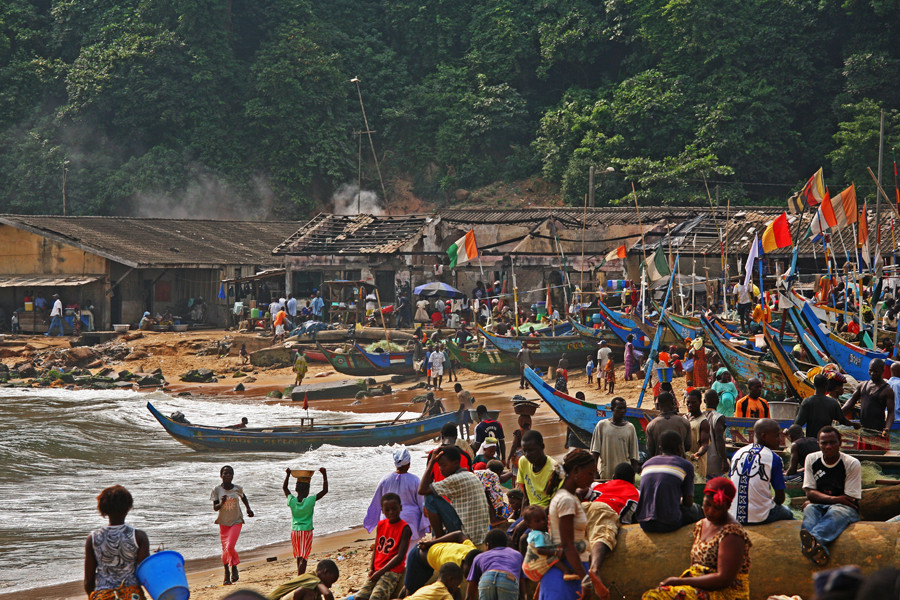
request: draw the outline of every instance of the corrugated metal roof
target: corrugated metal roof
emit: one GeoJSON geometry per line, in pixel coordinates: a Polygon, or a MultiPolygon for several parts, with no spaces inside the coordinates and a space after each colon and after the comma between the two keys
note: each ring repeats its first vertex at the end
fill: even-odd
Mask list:
{"type": "Polygon", "coordinates": [[[282,260],[272,256],[272,249],[300,226],[298,222],[229,221],[176,219],[156,219],[113,217],[84,217],[0,215],[0,223],[36,234],[60,243],[68,244],[131,267],[188,267],[217,268],[222,265],[277,266],[282,260]]]}
{"type": "Polygon", "coordinates": [[[275,248],[274,254],[299,255],[321,255],[344,254],[348,255],[371,254],[391,254],[421,234],[430,217],[423,215],[395,216],[353,215],[337,215],[320,213],[275,248]]]}
{"type": "Polygon", "coordinates": [[[0,288],[23,287],[29,288],[52,287],[68,287],[84,285],[98,281],[102,276],[98,275],[94,276],[45,276],[23,275],[0,275],[0,288]]]}

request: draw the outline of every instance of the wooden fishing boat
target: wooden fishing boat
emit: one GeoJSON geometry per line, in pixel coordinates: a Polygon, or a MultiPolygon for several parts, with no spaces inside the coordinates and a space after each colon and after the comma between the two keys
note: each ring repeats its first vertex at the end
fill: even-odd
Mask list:
{"type": "Polygon", "coordinates": [[[781,371],[787,384],[791,391],[791,395],[802,400],[804,398],[813,395],[815,391],[811,382],[805,377],[797,376],[801,369],[796,363],[790,353],[786,351],[782,345],[775,340],[770,330],[767,327],[764,331],[764,337],[774,359],[781,371]]]}
{"type": "Polygon", "coordinates": [[[599,341],[604,341],[608,347],[620,356],[624,353],[624,344],[609,328],[603,327],[595,329],[584,325],[574,320],[570,320],[573,330],[578,334],[594,343],[599,343],[599,341]]]}
{"type": "Polygon", "coordinates": [[[309,350],[304,350],[304,355],[308,362],[326,363],[330,362],[320,350],[316,349],[311,349],[309,350]]]}
{"type": "Polygon", "coordinates": [[[457,360],[461,366],[466,368],[473,372],[490,375],[519,375],[520,371],[519,363],[512,357],[497,349],[461,349],[452,341],[447,341],[447,348],[452,359],[457,360]]]}
{"type": "Polygon", "coordinates": [[[811,332],[807,329],[796,308],[789,308],[784,311],[785,318],[797,335],[798,342],[805,350],[810,359],[815,363],[823,366],[831,362],[830,358],[820,346],[811,332]]]}
{"type": "Polygon", "coordinates": [[[853,344],[844,340],[830,331],[815,314],[811,306],[807,303],[800,311],[801,317],[808,330],[825,353],[847,373],[861,382],[869,379],[868,369],[872,360],[883,359],[887,365],[892,362],[885,353],[874,351],[853,344]]]}
{"type": "Polygon", "coordinates": [[[640,330],[648,337],[652,338],[655,333],[656,325],[644,318],[635,318],[633,315],[613,310],[602,302],[598,300],[598,308],[600,312],[608,317],[612,321],[621,327],[634,330],[636,329],[640,330]]]}
{"type": "Polygon", "coordinates": [[[685,317],[673,314],[666,311],[662,317],[663,322],[673,335],[682,340],[688,339],[692,340],[701,335],[702,335],[702,328],[699,323],[699,319],[696,319],[696,325],[693,324],[694,317],[685,317]]]}
{"type": "Polygon", "coordinates": [[[355,348],[348,352],[340,353],[329,350],[317,343],[317,347],[335,370],[341,373],[357,377],[371,377],[384,374],[384,372],[377,368],[369,361],[355,348]]]}
{"type": "Polygon", "coordinates": [[[643,330],[636,328],[627,328],[620,325],[615,322],[605,313],[601,309],[598,313],[604,324],[615,337],[618,338],[623,347],[627,342],[628,335],[633,335],[634,337],[632,344],[635,350],[640,352],[645,353],[650,349],[652,342],[652,336],[648,336],[644,334],[643,330]]]}
{"type": "Polygon", "coordinates": [[[726,341],[712,326],[706,318],[701,318],[701,324],[706,334],[707,340],[711,343],[736,382],[746,389],[749,380],[753,378],[759,378],[763,385],[763,397],[768,401],[780,401],[794,395],[777,364],[762,359],[762,354],[753,350],[739,348],[730,342],[726,341]]]}
{"type": "Polygon", "coordinates": [[[536,337],[522,336],[500,336],[487,332],[480,325],[477,330],[487,338],[489,342],[514,359],[524,342],[531,351],[533,365],[548,367],[556,367],[563,354],[565,354],[571,366],[578,366],[585,365],[589,356],[593,355],[596,346],[586,339],[579,335],[569,336],[540,336],[536,337]]]}
{"type": "Polygon", "coordinates": [[[182,423],[174,421],[161,413],[148,401],[147,408],[173,438],[190,448],[201,451],[303,452],[325,444],[347,447],[376,446],[387,444],[411,444],[425,441],[439,434],[441,427],[447,423],[455,422],[456,416],[454,412],[407,421],[396,421],[315,425],[312,419],[302,418],[299,426],[287,426],[235,429],[182,423]]]}
{"type": "Polygon", "coordinates": [[[357,352],[381,374],[390,374],[411,375],[415,373],[415,369],[413,365],[412,352],[395,352],[371,353],[366,351],[356,343],[354,347],[357,352]]]}

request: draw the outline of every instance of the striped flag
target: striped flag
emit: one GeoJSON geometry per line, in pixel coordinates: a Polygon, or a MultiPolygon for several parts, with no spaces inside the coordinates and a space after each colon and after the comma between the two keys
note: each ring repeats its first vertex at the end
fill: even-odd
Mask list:
{"type": "Polygon", "coordinates": [[[763,252],[768,253],[780,248],[782,248],[793,245],[786,213],[781,215],[768,224],[764,231],[761,239],[763,252]]]}
{"type": "Polygon", "coordinates": [[[857,205],[855,187],[852,183],[848,188],[836,196],[832,198],[826,193],[826,200],[820,205],[816,215],[811,222],[807,235],[815,237],[830,229],[837,230],[844,228],[857,221],[857,205]]]}
{"type": "Polygon", "coordinates": [[[645,266],[648,278],[652,282],[656,281],[671,274],[671,270],[666,257],[660,246],[652,255],[645,260],[645,266]]]}
{"type": "Polygon", "coordinates": [[[450,267],[451,269],[460,264],[467,262],[478,257],[478,251],[475,238],[474,230],[471,230],[451,245],[447,252],[450,258],[450,267]]]}
{"type": "Polygon", "coordinates": [[[862,257],[867,266],[871,267],[872,264],[869,246],[869,236],[867,218],[867,206],[865,202],[859,216],[858,227],[858,245],[861,249],[862,257]]]}
{"type": "Polygon", "coordinates": [[[823,171],[821,167],[808,181],[801,192],[801,196],[810,207],[816,207],[825,199],[827,192],[824,182],[823,171]]]}
{"type": "Polygon", "coordinates": [[[617,259],[624,259],[627,255],[626,247],[624,244],[609,252],[605,257],[605,262],[617,259]]]}

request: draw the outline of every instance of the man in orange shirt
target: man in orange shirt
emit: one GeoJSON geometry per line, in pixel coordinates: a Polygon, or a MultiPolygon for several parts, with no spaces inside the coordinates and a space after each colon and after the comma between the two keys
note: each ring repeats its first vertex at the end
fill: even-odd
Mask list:
{"type": "Polygon", "coordinates": [[[287,318],[287,314],[283,307],[281,308],[274,318],[273,323],[275,330],[273,341],[273,344],[277,342],[281,338],[282,342],[285,338],[285,322],[287,318]]]}
{"type": "Polygon", "coordinates": [[[757,378],[753,378],[748,381],[748,394],[737,401],[734,416],[741,418],[751,418],[757,420],[763,418],[770,418],[770,413],[768,403],[761,397],[762,389],[762,382],[757,378]]]}

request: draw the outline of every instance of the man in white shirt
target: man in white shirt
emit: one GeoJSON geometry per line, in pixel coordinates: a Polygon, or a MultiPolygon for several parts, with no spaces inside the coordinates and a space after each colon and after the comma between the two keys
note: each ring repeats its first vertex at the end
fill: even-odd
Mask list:
{"type": "Polygon", "coordinates": [[[800,534],[802,553],[817,566],[825,566],[830,556],[826,545],[834,541],[851,524],[860,520],[858,507],[861,496],[861,465],[857,459],[840,452],[842,434],[831,425],[822,428],[817,435],[821,451],[810,453],[805,459],[803,487],[809,502],[805,508],[800,534]]]}
{"type": "Polygon", "coordinates": [[[50,315],[51,321],[48,331],[45,335],[50,336],[56,327],[60,330],[58,336],[63,336],[64,332],[62,323],[63,311],[63,306],[58,294],[52,295],[53,303],[50,315]]]}
{"type": "Polygon", "coordinates": [[[750,284],[746,284],[739,282],[734,287],[734,293],[736,300],[738,313],[740,318],[742,331],[747,333],[750,323],[750,315],[752,306],[751,289],[750,284]]]}
{"type": "Polygon", "coordinates": [[[773,450],[778,450],[781,431],[777,421],[770,419],[759,419],[754,426],[754,435],[755,443],[743,447],[734,454],[729,475],[738,492],[728,511],[742,525],[764,524],[780,520],[792,520],[793,516],[789,508],[784,505],[786,487],[783,475],[783,461],[773,450]],[[774,499],[770,490],[774,490],[774,499]]]}
{"type": "Polygon", "coordinates": [[[436,389],[441,390],[443,372],[443,368],[445,360],[445,356],[443,352],[443,344],[438,344],[430,355],[429,360],[431,368],[431,375],[436,389]]]}

